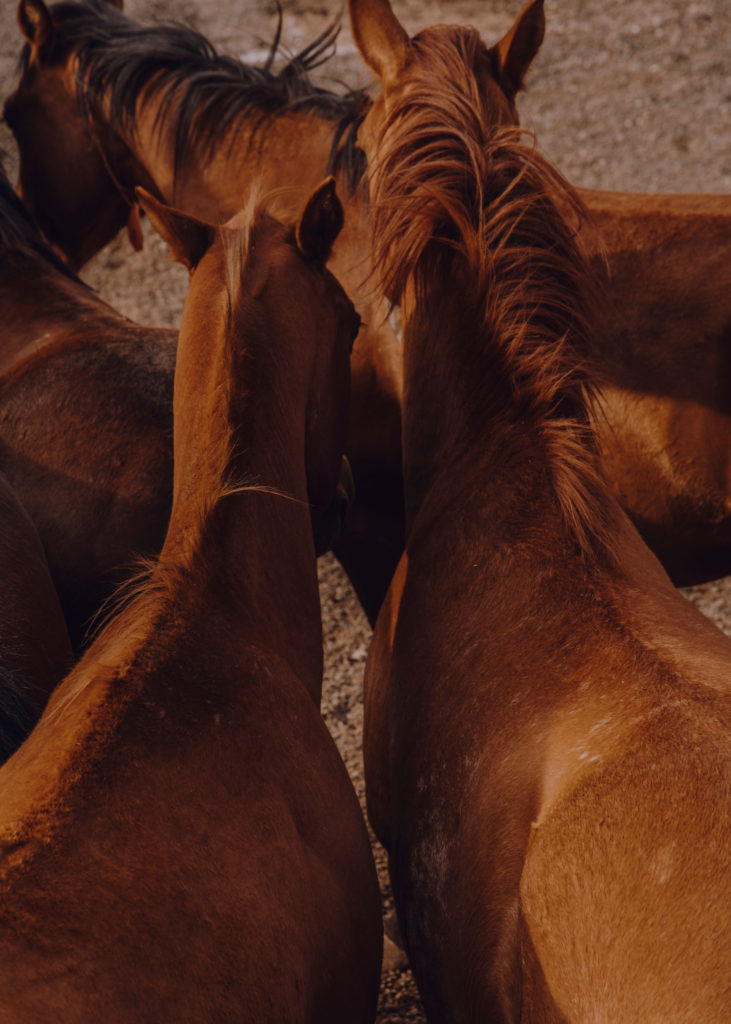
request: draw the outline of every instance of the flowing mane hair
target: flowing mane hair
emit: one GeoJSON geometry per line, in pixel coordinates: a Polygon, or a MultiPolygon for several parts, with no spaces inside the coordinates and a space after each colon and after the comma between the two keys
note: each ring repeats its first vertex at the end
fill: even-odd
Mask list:
{"type": "MultiPolygon", "coordinates": [[[[354,189],[364,176],[365,158],[354,139],[369,102],[361,90],[339,95],[314,84],[309,74],[331,57],[341,27],[336,21],[274,73],[271,68],[280,51],[282,15],[279,7],[279,23],[263,67],[255,67],[232,57],[220,55],[205,36],[181,24],[138,25],[105,0],[66,0],[53,8],[55,35],[48,54],[50,60],[65,58],[74,49],[78,60],[78,98],[84,115],[93,121],[95,100],[103,94],[108,101],[110,121],[124,123],[133,133],[136,104],[148,102],[153,96],[162,100],[156,116],[156,127],[171,132],[176,173],[188,153],[206,157],[223,138],[234,139],[237,126],[246,118],[254,118],[254,127],[263,127],[269,119],[293,110],[312,112],[335,125],[326,175],[340,170],[354,189]]],[[[27,64],[28,46],[21,60],[27,64]]]]}
{"type": "Polygon", "coordinates": [[[483,43],[473,29],[454,29],[420,45],[419,35],[412,42],[417,58],[408,87],[394,101],[379,131],[369,169],[375,267],[387,294],[396,301],[409,288],[418,304],[441,288],[459,288],[466,307],[474,310],[476,328],[484,342],[482,357],[472,354],[476,395],[487,395],[495,388],[495,373],[508,383],[518,415],[533,428],[547,455],[554,490],[566,526],[584,554],[604,552],[610,557],[606,486],[599,469],[592,423],[598,377],[591,362],[591,333],[600,311],[599,288],[578,243],[577,229],[585,214],[579,198],[558,171],[525,140],[526,133],[515,126],[492,126],[473,70],[483,43]]]}

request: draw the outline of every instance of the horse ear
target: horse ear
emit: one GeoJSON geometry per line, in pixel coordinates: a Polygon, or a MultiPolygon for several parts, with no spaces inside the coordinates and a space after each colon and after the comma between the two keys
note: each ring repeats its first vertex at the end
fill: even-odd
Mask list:
{"type": "Polygon", "coordinates": [[[349,0],[349,6],[353,38],[363,59],[379,75],[385,94],[393,87],[413,59],[411,41],[393,12],[389,0],[349,0]]]}
{"type": "Polygon", "coordinates": [[[335,190],[335,180],[331,175],[318,187],[307,202],[296,229],[296,239],[299,250],[308,259],[317,261],[323,264],[327,262],[334,242],[343,226],[344,219],[343,208],[335,190]]]}
{"type": "Polygon", "coordinates": [[[17,13],[18,24],[23,34],[36,52],[49,43],[53,36],[53,25],[49,11],[43,0],[20,0],[17,13]]]}
{"type": "Polygon", "coordinates": [[[144,246],[144,238],[141,221],[139,203],[135,203],[130,207],[130,211],[127,224],[128,237],[135,251],[141,251],[144,246]]]}
{"type": "Polygon", "coordinates": [[[506,35],[495,45],[494,50],[497,54],[500,70],[500,82],[511,101],[523,85],[524,77],[542,42],[545,31],[545,19],[543,0],[530,0],[506,35]]]}
{"type": "Polygon", "coordinates": [[[147,214],[153,226],[170,248],[173,258],[191,270],[195,268],[210,247],[215,237],[216,228],[162,203],[141,187],[137,187],[135,191],[138,201],[147,214]]]}

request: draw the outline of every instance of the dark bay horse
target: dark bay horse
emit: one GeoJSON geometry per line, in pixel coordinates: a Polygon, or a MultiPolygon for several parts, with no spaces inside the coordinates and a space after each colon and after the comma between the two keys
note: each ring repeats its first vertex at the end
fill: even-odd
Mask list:
{"type": "Polygon", "coordinates": [[[408,546],[377,623],[366,671],[366,777],[370,818],[388,852],[400,923],[430,1022],[655,1022],[727,1021],[731,1010],[729,886],[731,809],[731,643],[678,594],[613,497],[601,473],[593,428],[592,339],[598,311],[597,286],[576,232],[581,200],[513,126],[495,127],[485,108],[482,53],[469,29],[433,29],[409,39],[385,0],[350,0],[354,34],[362,54],[381,79],[384,93],[365,120],[376,261],[385,291],[404,313],[404,457],[408,546]]]}
{"type": "Polygon", "coordinates": [[[40,715],[53,689],[72,667],[73,656],[66,626],[38,533],[26,511],[4,478],[0,474],[0,763],[5,761],[29,733],[40,715]]]}
{"type": "Polygon", "coordinates": [[[91,618],[138,555],[157,554],[164,538],[172,492],[172,391],[177,331],[140,327],[117,313],[72,274],[47,246],[0,168],[0,389],[0,469],[25,508],[40,536],[75,649],[80,649],[91,618]]]}
{"type": "Polygon", "coordinates": [[[340,97],[312,85],[306,71],[321,60],[334,35],[329,32],[276,74],[219,55],[202,35],[181,26],[139,26],[107,0],[59,3],[47,8],[43,0],[20,0],[18,21],[27,39],[21,83],[5,104],[5,115],[21,146],[20,191],[48,238],[62,249],[76,269],[126,224],[134,244],[142,244],[134,187],[140,185],[178,208],[215,223],[224,222],[243,206],[253,178],[265,172],[268,190],[284,189],[280,209],[294,216],[307,193],[331,170],[337,177],[341,193],[348,194],[345,227],[333,251],[332,268],[360,309],[365,324],[355,348],[348,452],[356,483],[356,501],[337,551],[367,613],[373,621],[403,547],[403,507],[400,453],[400,351],[387,317],[388,307],[369,279],[367,212],[359,183],[363,167],[353,137],[367,102],[360,93],[340,97]]]}
{"type": "Polygon", "coordinates": [[[343,217],[330,180],[314,194],[293,230],[261,211],[220,229],[191,219],[147,197],[146,210],[191,273],[175,377],[175,477],[172,515],[159,561],[55,693],[35,731],[0,772],[0,967],[4,1021],[69,1022],[251,1021],[367,1024],[375,1014],[380,958],[380,903],[367,834],[352,786],[319,713],[322,643],[310,504],[327,505],[335,493],[347,419],[349,354],[359,322],[350,302],[324,264],[343,217]]]}

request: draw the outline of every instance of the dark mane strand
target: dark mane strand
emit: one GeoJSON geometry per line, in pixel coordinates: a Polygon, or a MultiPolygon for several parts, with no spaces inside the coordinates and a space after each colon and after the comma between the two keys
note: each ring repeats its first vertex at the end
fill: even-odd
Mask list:
{"type": "Polygon", "coordinates": [[[578,227],[585,215],[580,199],[558,171],[529,144],[520,128],[492,126],[473,73],[481,42],[472,29],[458,29],[420,49],[418,36],[414,41],[423,88],[414,79],[401,98],[395,100],[380,131],[369,170],[375,265],[387,294],[396,299],[411,287],[417,301],[423,301],[450,280],[464,282],[463,292],[485,346],[481,377],[479,360],[475,360],[475,392],[484,395],[494,383],[495,367],[509,384],[519,415],[537,431],[547,454],[555,492],[564,520],[583,551],[607,550],[609,532],[604,510],[606,487],[600,473],[591,423],[598,377],[591,363],[591,334],[599,312],[598,288],[577,240],[578,227]]]}
{"type": "Polygon", "coordinates": [[[19,258],[28,257],[34,260],[39,257],[74,281],[79,280],[76,276],[44,240],[39,229],[26,208],[11,186],[4,167],[4,155],[0,150],[0,252],[6,265],[19,258]]]}
{"type": "Polygon", "coordinates": [[[109,119],[123,121],[133,130],[137,106],[151,99],[162,100],[157,116],[158,127],[165,123],[172,136],[175,171],[191,150],[204,158],[246,118],[258,129],[270,119],[294,110],[304,110],[334,123],[337,137],[345,139],[342,153],[338,151],[333,164],[351,171],[350,187],[354,188],[365,165],[355,146],[355,133],[368,101],[361,90],[339,95],[312,83],[310,73],[330,59],[341,26],[334,22],[299,53],[289,59],[275,74],[271,69],[280,47],[281,16],[264,65],[258,68],[232,57],[220,55],[207,38],[189,27],[178,24],[138,25],[104,0],[86,0],[82,3],[67,1],[52,8],[57,33],[48,59],[62,59],[75,49],[78,56],[78,96],[85,115],[93,119],[95,101],[103,94],[109,104],[109,119]]]}

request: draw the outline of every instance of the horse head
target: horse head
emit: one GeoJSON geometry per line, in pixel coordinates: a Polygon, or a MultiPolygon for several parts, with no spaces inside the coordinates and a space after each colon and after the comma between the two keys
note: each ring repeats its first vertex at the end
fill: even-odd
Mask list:
{"type": "MultiPolygon", "coordinates": [[[[133,194],[123,183],[129,176],[126,166],[132,156],[118,137],[82,110],[77,97],[77,54],[79,26],[102,16],[96,9],[76,2],[47,6],[43,0],[19,0],[18,23],[26,41],[21,58],[22,72],[17,88],[6,100],[3,114],[16,139],[20,157],[19,192],[48,239],[61,249],[74,269],[79,269],[91,256],[110,241],[126,224],[134,247],[143,246],[138,207],[133,194]]],[[[121,18],[116,3],[103,3],[103,16],[121,18]]]]}
{"type": "Polygon", "coordinates": [[[542,42],[545,28],[543,0],[530,0],[510,29],[499,42],[488,48],[474,28],[444,25],[426,28],[411,39],[397,19],[388,0],[349,0],[353,36],[363,59],[377,75],[382,85],[382,94],[373,104],[359,133],[359,140],[371,157],[377,152],[376,140],[379,126],[395,102],[411,91],[418,91],[419,83],[428,83],[432,75],[441,71],[432,64],[445,62],[461,74],[468,73],[464,85],[467,92],[480,95],[480,108],[486,124],[519,124],[515,97],[523,86],[526,73],[542,42]]]}

